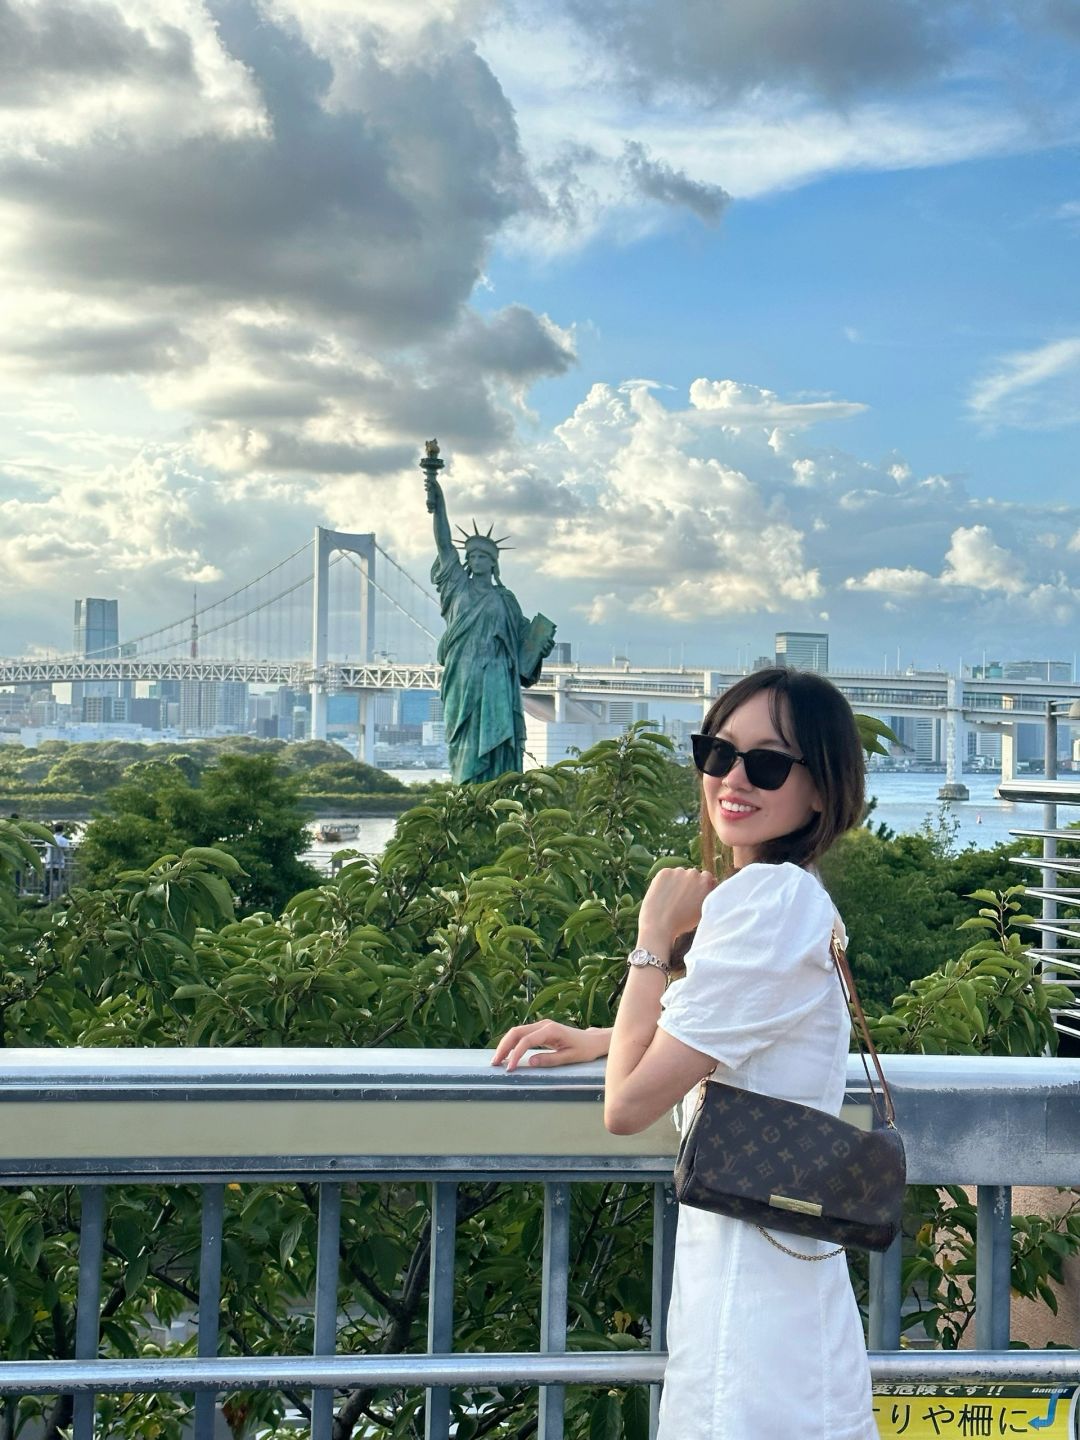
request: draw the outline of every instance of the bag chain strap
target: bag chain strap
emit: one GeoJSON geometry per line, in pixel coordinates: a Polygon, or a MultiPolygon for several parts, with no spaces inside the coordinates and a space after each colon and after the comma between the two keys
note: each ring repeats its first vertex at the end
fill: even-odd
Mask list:
{"type": "Polygon", "coordinates": [[[794,1258],[811,1263],[829,1259],[845,1253],[845,1247],[841,1246],[828,1251],[813,1255],[808,1255],[787,1246],[776,1239],[770,1232],[760,1225],[755,1224],[755,1227],[764,1238],[772,1245],[784,1253],[794,1258]]]}
{"type": "MultiPolygon", "coordinates": [[[[831,938],[830,951],[849,1004],[849,1013],[853,1010],[859,1024],[852,1023],[875,1111],[886,1125],[894,1125],[895,1115],[891,1094],[875,1047],[870,1036],[866,1020],[838,933],[834,930],[831,938]],[[883,1109],[867,1064],[867,1048],[872,1057],[884,1099],[883,1109]]],[[[845,1253],[843,1246],[815,1255],[807,1255],[783,1244],[761,1225],[754,1225],[760,1234],[773,1246],[793,1258],[812,1263],[828,1259],[845,1253]]]]}
{"type": "Polygon", "coordinates": [[[849,1007],[849,1015],[852,1010],[859,1024],[851,1023],[859,1049],[860,1056],[867,1079],[872,1103],[879,1119],[887,1126],[893,1127],[895,1123],[895,1113],[890,1090],[875,1046],[870,1035],[866,1019],[839,935],[834,929],[831,939],[830,950],[839,977],[846,994],[849,1007]],[[867,1051],[872,1059],[880,1085],[880,1096],[876,1089],[867,1062],[867,1051]]]}

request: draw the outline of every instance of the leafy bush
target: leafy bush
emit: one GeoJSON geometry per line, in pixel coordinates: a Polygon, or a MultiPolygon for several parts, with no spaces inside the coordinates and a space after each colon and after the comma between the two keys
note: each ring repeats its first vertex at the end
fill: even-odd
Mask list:
{"type": "MultiPolygon", "coordinates": [[[[311,884],[276,911],[235,916],[232,887],[246,884],[248,831],[212,848],[191,843],[208,799],[173,764],[142,770],[120,798],[108,832],[118,846],[133,816],[146,826],[140,845],[166,824],[176,852],[124,871],[114,849],[108,886],[78,891],[51,912],[0,903],[0,1036],[7,1045],[185,1045],[482,1046],[520,1019],[542,1014],[606,1025],[613,1016],[645,886],[656,867],[690,859],[696,822],[692,777],[672,764],[664,737],[637,727],[574,761],[468,788],[443,787],[403,816],[383,857],[352,860],[332,881],[311,884]]],[[[1016,933],[1022,917],[1015,895],[981,895],[977,942],[956,958],[965,937],[950,929],[961,903],[944,882],[912,893],[925,852],[865,835],[849,839],[873,908],[860,913],[858,888],[843,902],[857,951],[860,926],[871,957],[895,924],[909,949],[938,934],[944,969],[939,977],[906,979],[894,1010],[875,1021],[884,1049],[1038,1054],[1053,1039],[1046,1008],[1056,998],[1041,985],[1016,933]],[[917,930],[924,902],[948,923],[917,930]]],[[[227,1190],[224,1343],[237,1354],[309,1350],[317,1192],[306,1185],[251,1185],[227,1190]]],[[[341,1346],[386,1354],[423,1346],[430,1227],[425,1186],[354,1185],[343,1199],[342,1276],[352,1298],[341,1346]]],[[[531,1349],[539,1327],[540,1189],[464,1183],[460,1192],[455,1347],[531,1349]]],[[[104,1281],[104,1354],[150,1353],[147,1325],[189,1311],[198,1244],[195,1189],[127,1188],[109,1208],[104,1281]]],[[[648,1344],[651,1186],[575,1186],[571,1223],[570,1346],[633,1347],[648,1344]]],[[[0,1347],[11,1359],[69,1354],[73,1329],[77,1194],[64,1186],[0,1196],[0,1347]]],[[[951,1191],[912,1190],[905,1281],[923,1309],[907,1319],[949,1344],[963,1332],[970,1294],[949,1278],[970,1263],[971,1220],[951,1191]]],[[[1044,1298],[1080,1228],[1071,1216],[1043,1228],[1016,1217],[1015,1288],[1044,1298]]],[[[648,1428],[642,1391],[597,1396],[569,1390],[567,1434],[643,1440],[648,1428]]],[[[339,1400],[335,1436],[413,1434],[419,1400],[413,1392],[377,1395],[358,1388],[339,1400]]],[[[177,1400],[129,1397],[103,1403],[110,1435],[180,1437],[184,1409],[177,1400]]],[[[243,783],[257,792],[256,816],[293,792],[260,758],[238,752],[223,766],[222,813],[237,816],[243,783]]],[[[305,1410],[307,1395],[232,1395],[225,1409],[235,1436],[278,1425],[285,1402],[305,1410]]],[[[510,1386],[492,1394],[482,1432],[497,1440],[520,1436],[536,1403],[532,1391],[510,1386]]],[[[25,851],[26,827],[0,827],[0,895],[25,851]]],[[[63,1401],[23,1401],[22,1418],[41,1408],[54,1430],[69,1423],[70,1407],[63,1401]]],[[[455,1396],[461,1436],[480,1432],[455,1396]]]]}

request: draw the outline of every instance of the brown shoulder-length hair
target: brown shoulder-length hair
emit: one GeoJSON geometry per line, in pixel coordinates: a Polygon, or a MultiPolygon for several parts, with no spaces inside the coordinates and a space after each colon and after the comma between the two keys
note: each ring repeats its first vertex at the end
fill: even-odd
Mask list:
{"type": "MultiPolygon", "coordinates": [[[[757,670],[738,681],[717,698],[704,718],[702,733],[716,734],[731,714],[753,695],[768,691],[771,718],[780,737],[807,760],[807,768],[822,807],[804,827],[763,844],[757,858],[764,863],[790,862],[805,867],[815,864],[842,834],[862,822],[865,809],[865,758],[851,706],[837,688],[820,674],[779,667],[757,670]]],[[[722,853],[719,857],[702,790],[701,817],[701,861],[703,870],[715,872],[719,858],[723,872],[730,870],[730,856],[722,853]]]]}

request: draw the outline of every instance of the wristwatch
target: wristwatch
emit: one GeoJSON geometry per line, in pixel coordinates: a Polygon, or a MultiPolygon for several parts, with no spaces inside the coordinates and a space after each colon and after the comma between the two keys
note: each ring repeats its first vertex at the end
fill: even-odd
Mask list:
{"type": "Polygon", "coordinates": [[[660,959],[650,951],[642,947],[635,947],[629,954],[627,958],[628,966],[636,968],[654,967],[661,971],[665,976],[669,976],[671,968],[668,963],[660,959]]]}

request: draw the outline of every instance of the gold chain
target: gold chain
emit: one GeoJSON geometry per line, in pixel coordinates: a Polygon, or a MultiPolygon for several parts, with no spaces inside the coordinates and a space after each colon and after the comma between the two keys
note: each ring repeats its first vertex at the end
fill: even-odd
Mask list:
{"type": "Polygon", "coordinates": [[[809,1262],[816,1262],[828,1259],[845,1253],[843,1246],[820,1254],[808,1255],[788,1247],[777,1240],[764,1228],[758,1224],[754,1226],[764,1238],[777,1249],[794,1258],[809,1262]]]}

